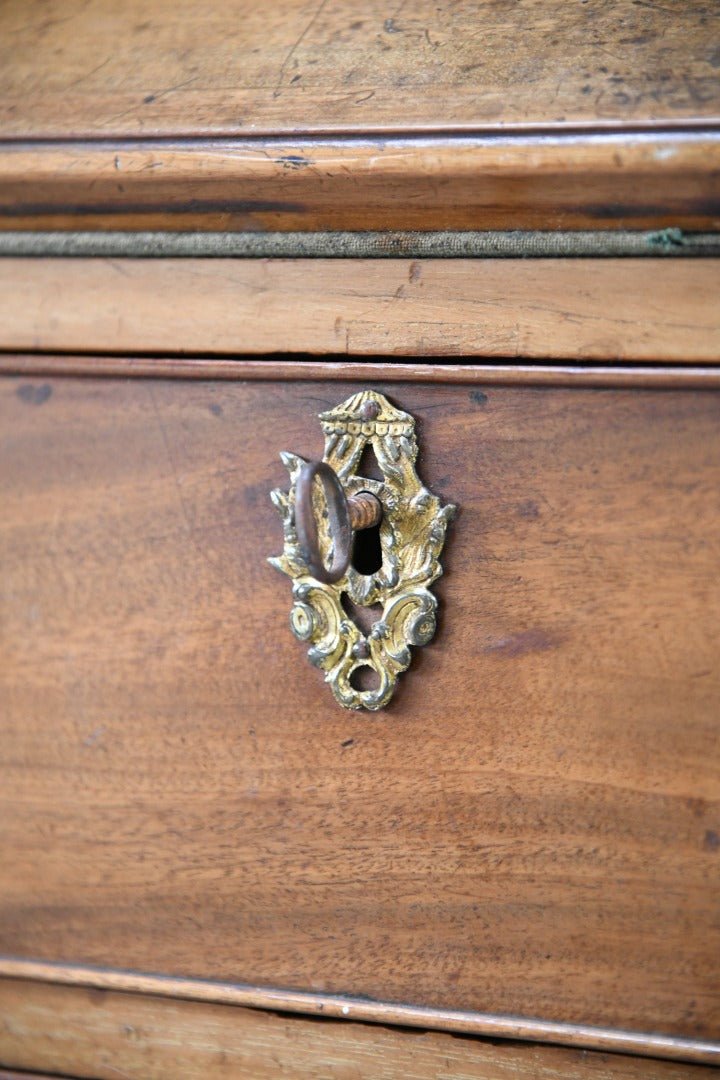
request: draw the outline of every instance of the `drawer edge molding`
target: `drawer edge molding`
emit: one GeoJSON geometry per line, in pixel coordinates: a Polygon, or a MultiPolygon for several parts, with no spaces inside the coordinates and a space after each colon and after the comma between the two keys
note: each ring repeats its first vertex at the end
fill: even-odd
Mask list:
{"type": "Polygon", "coordinates": [[[711,1066],[614,1054],[609,1061],[607,1054],[573,1048],[481,1038],[471,1035],[332,1020],[267,1010],[134,993],[0,978],[0,1007],[6,1024],[0,1029],[0,1080],[50,1080],[47,1071],[97,1080],[117,1080],[118,1076],[151,1076],[156,1080],[203,1080],[209,1075],[218,1080],[248,1076],[256,1080],[374,1076],[381,1061],[382,1076],[408,1080],[434,1080],[438,1077],[461,1076],[468,1080],[513,1080],[541,1075],[554,1080],[597,1080],[611,1076],[616,1080],[708,1080],[716,1074],[711,1066]],[[5,1072],[7,1066],[39,1072],[5,1072]]]}
{"type": "Polygon", "coordinates": [[[305,132],[201,138],[127,138],[115,130],[101,140],[29,138],[28,126],[0,144],[0,230],[109,231],[200,230],[212,234],[252,231],[262,245],[275,233],[288,231],[498,229],[593,229],[609,233],[625,229],[716,229],[720,222],[718,179],[720,133],[711,120],[687,118],[661,124],[556,125],[554,130],[489,126],[486,130],[385,131],[377,138],[366,128],[354,138],[340,132],[305,132]]]}
{"type": "Polygon", "coordinates": [[[201,979],[5,957],[0,957],[0,977],[103,990],[124,991],[177,999],[240,1006],[321,1017],[445,1031],[488,1037],[536,1042],[716,1065],[720,1064],[720,1042],[697,1038],[669,1036],[658,1033],[629,1031],[511,1016],[427,1007],[354,998],[350,996],[217,982],[201,979]]]}
{"type": "Polygon", "coordinates": [[[426,362],[395,362],[383,357],[358,361],[306,359],[233,359],[229,358],[116,356],[25,352],[4,352],[0,351],[0,375],[33,377],[104,377],[244,381],[323,381],[363,382],[379,380],[385,383],[437,383],[459,385],[532,386],[647,389],[720,389],[720,355],[717,364],[695,365],[648,364],[642,365],[558,364],[554,363],[520,364],[511,362],[490,364],[426,362]]]}

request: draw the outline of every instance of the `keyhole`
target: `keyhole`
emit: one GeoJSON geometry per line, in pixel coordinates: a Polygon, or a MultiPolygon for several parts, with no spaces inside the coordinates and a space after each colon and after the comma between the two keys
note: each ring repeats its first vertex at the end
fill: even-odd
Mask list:
{"type": "MultiPolygon", "coordinates": [[[[356,532],[354,538],[351,564],[358,573],[365,575],[370,575],[379,571],[382,566],[382,550],[380,538],[380,526],[376,525],[356,532]]],[[[383,481],[384,477],[376,457],[372,444],[368,441],[364,447],[356,469],[357,476],[383,481]]]]}
{"type": "Polygon", "coordinates": [[[354,536],[351,564],[357,572],[363,575],[370,575],[380,570],[382,565],[382,550],[380,538],[380,526],[376,525],[356,532],[354,536]]]}

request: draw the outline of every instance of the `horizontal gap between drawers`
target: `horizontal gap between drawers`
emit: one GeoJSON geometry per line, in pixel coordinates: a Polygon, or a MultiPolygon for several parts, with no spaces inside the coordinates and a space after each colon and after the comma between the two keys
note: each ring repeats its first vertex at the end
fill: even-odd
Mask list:
{"type": "Polygon", "coordinates": [[[623,230],[533,231],[514,230],[504,231],[363,231],[275,232],[75,231],[0,231],[0,256],[13,257],[192,258],[375,258],[446,259],[450,258],[713,257],[720,255],[720,232],[687,232],[675,227],[652,231],[623,230]]]}

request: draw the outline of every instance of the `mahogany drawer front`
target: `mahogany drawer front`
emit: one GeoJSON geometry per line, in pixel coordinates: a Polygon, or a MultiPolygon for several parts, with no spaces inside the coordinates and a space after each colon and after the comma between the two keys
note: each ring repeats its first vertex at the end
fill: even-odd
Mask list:
{"type": "Polygon", "coordinates": [[[315,992],[707,1039],[720,1036],[718,892],[720,860],[718,485],[720,396],[716,390],[384,382],[381,366],[370,385],[418,418],[423,482],[461,510],[448,535],[438,638],[416,655],[390,707],[373,716],[340,710],[288,629],[289,585],[265,560],[281,551],[283,535],[268,493],[285,480],[279,450],[319,457],[322,448],[317,416],[361,387],[357,382],[10,377],[0,379],[0,594],[2,609],[0,951],[13,957],[315,992]]]}

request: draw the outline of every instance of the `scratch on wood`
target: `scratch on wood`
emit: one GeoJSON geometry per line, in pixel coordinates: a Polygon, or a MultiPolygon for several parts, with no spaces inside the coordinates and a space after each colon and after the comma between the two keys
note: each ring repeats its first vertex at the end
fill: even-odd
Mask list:
{"type": "Polygon", "coordinates": [[[329,0],[321,0],[321,2],[313,15],[297,39],[288,52],[279,70],[277,84],[273,96],[275,97],[279,96],[280,88],[282,84],[287,66],[304,39],[310,31],[326,6],[329,0]]]}

